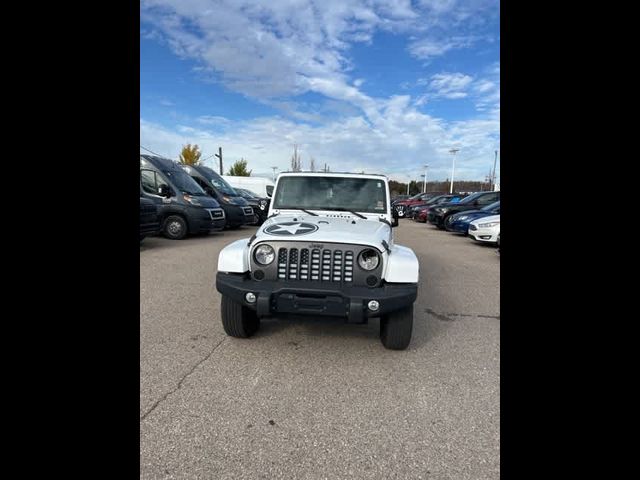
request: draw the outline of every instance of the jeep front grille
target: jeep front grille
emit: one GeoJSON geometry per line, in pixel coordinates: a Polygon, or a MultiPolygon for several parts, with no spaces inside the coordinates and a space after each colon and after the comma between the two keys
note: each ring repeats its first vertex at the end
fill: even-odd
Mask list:
{"type": "Polygon", "coordinates": [[[277,268],[278,280],[298,280],[342,282],[353,282],[354,254],[353,250],[330,249],[290,248],[280,247],[278,251],[277,268]]]}

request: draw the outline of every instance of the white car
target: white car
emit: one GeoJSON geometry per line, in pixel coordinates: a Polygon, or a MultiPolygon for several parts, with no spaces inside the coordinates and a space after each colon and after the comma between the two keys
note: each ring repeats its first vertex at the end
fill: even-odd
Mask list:
{"type": "Polygon", "coordinates": [[[500,231],[500,215],[492,215],[494,216],[483,217],[470,223],[468,233],[471,238],[479,242],[483,242],[493,244],[497,244],[500,231]]]}
{"type": "Polygon", "coordinates": [[[372,318],[380,318],[380,339],[386,348],[396,350],[406,349],[411,339],[413,320],[413,304],[417,296],[419,273],[419,262],[412,249],[395,243],[392,229],[399,224],[390,204],[388,178],[380,175],[299,172],[280,174],[275,187],[268,218],[252,237],[235,241],[224,248],[219,255],[216,288],[221,294],[221,319],[225,332],[232,337],[248,338],[258,330],[261,318],[282,316],[287,314],[342,317],[347,323],[365,324],[372,318]]]}

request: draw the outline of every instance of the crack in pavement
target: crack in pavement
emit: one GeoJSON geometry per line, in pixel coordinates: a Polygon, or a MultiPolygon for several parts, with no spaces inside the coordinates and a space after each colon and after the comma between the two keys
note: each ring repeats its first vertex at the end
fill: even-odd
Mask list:
{"type": "Polygon", "coordinates": [[[429,314],[442,321],[446,321],[450,322],[456,319],[450,317],[470,317],[487,318],[500,320],[500,316],[498,315],[469,314],[449,313],[438,313],[427,307],[424,311],[429,314]]]}
{"type": "Polygon", "coordinates": [[[150,414],[163,402],[172,394],[180,389],[185,379],[189,376],[203,363],[209,359],[216,350],[227,338],[226,336],[219,342],[213,348],[205,357],[194,365],[179,381],[176,387],[163,395],[160,399],[156,401],[148,411],[144,413],[140,419],[140,422],[144,421],[147,417],[150,414]]]}

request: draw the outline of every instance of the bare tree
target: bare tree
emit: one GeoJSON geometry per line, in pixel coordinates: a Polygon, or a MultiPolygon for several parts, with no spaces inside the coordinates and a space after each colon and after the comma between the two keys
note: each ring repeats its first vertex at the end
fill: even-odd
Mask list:
{"type": "Polygon", "coordinates": [[[300,154],[299,155],[297,144],[294,144],[294,150],[293,154],[291,158],[291,170],[294,172],[298,172],[302,170],[302,162],[300,154]]]}

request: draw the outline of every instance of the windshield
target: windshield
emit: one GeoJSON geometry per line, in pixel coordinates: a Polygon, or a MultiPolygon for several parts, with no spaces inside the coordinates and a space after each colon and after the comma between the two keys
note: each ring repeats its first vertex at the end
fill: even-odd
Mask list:
{"type": "Polygon", "coordinates": [[[244,189],[238,188],[235,189],[243,198],[248,199],[254,199],[255,197],[252,193],[244,189]]]}
{"type": "Polygon", "coordinates": [[[163,173],[178,190],[191,195],[207,195],[204,191],[187,173],[180,169],[181,170],[164,170],[163,173]]]}
{"type": "Polygon", "coordinates": [[[239,195],[237,191],[232,187],[219,175],[214,171],[208,167],[200,166],[200,168],[203,174],[216,190],[225,195],[235,196],[239,195]]]}
{"type": "Polygon", "coordinates": [[[342,210],[369,213],[385,213],[387,204],[385,182],[377,179],[310,176],[280,177],[273,206],[274,209],[299,209],[303,208],[313,210],[342,210]]]}
{"type": "Polygon", "coordinates": [[[495,209],[500,207],[500,201],[498,201],[481,208],[481,210],[486,211],[491,211],[495,209]]]}
{"type": "Polygon", "coordinates": [[[463,204],[471,203],[485,192],[477,192],[475,193],[470,195],[466,197],[458,203],[463,204]]]}

